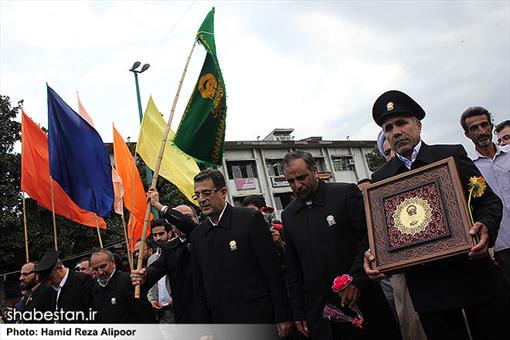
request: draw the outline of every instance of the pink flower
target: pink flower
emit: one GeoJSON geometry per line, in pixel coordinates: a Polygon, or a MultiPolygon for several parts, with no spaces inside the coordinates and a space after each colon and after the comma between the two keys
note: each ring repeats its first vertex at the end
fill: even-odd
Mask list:
{"type": "Polygon", "coordinates": [[[346,274],[342,274],[344,275],[338,276],[334,279],[332,288],[333,292],[337,293],[341,291],[347,287],[352,281],[353,279],[350,275],[346,274]]]}
{"type": "Polygon", "coordinates": [[[357,317],[356,317],[354,318],[353,318],[351,322],[354,326],[359,328],[362,329],[363,327],[362,328],[363,320],[361,318],[357,317]]]}

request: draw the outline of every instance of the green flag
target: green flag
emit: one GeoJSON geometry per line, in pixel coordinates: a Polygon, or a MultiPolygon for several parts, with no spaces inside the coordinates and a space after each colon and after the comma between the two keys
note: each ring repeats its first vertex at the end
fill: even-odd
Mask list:
{"type": "Polygon", "coordinates": [[[216,55],[216,49],[214,37],[214,7],[208,14],[199,29],[196,39],[206,50],[207,54],[200,75],[193,92],[189,100],[174,139],[174,144],[187,154],[202,162],[214,165],[221,165],[223,154],[226,124],[226,92],[224,82],[216,55]]]}

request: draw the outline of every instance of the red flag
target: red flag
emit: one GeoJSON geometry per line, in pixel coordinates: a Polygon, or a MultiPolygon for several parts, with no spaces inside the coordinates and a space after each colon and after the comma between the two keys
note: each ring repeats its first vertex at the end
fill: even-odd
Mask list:
{"type": "MultiPolygon", "coordinates": [[[[42,130],[22,111],[22,172],[21,189],[25,192],[40,205],[48,210],[52,210],[50,186],[49,157],[48,159],[48,138],[42,130]]],[[[92,227],[96,227],[96,217],[100,228],[107,228],[103,218],[97,216],[92,212],[84,210],[77,206],[70,198],[56,181],[53,180],[53,186],[55,213],[65,217],[75,222],[92,227]]]]}

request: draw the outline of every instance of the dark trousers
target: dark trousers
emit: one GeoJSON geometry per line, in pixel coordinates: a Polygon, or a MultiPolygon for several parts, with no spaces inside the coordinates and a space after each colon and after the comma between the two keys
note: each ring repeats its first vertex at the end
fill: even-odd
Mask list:
{"type": "Polygon", "coordinates": [[[500,272],[504,278],[505,283],[505,287],[507,291],[507,295],[510,288],[510,249],[503,249],[505,250],[498,251],[494,253],[494,256],[498,264],[498,268],[500,272]]]}
{"type": "MultiPolygon", "coordinates": [[[[504,299],[497,299],[491,301],[475,305],[464,307],[468,323],[473,340],[495,340],[508,339],[510,335],[508,328],[508,320],[510,320],[507,303],[504,299]]],[[[461,308],[443,311],[429,312],[419,313],[420,320],[428,340],[469,340],[467,329],[463,317],[461,308]]]]}

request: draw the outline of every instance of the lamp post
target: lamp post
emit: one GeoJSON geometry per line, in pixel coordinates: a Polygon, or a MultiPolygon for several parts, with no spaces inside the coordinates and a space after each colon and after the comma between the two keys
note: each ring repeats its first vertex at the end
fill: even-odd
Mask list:
{"type": "MultiPolygon", "coordinates": [[[[138,74],[145,72],[151,65],[147,63],[142,66],[141,69],[137,69],[140,67],[141,63],[140,61],[135,61],[129,71],[134,73],[136,90],[138,109],[140,123],[142,122],[143,116],[141,100],[140,93],[138,77],[138,74]]],[[[152,182],[152,170],[146,165],[146,176],[148,185],[150,186],[152,182]]],[[[152,209],[153,214],[156,219],[158,216],[158,212],[156,209],[152,209]]]]}

